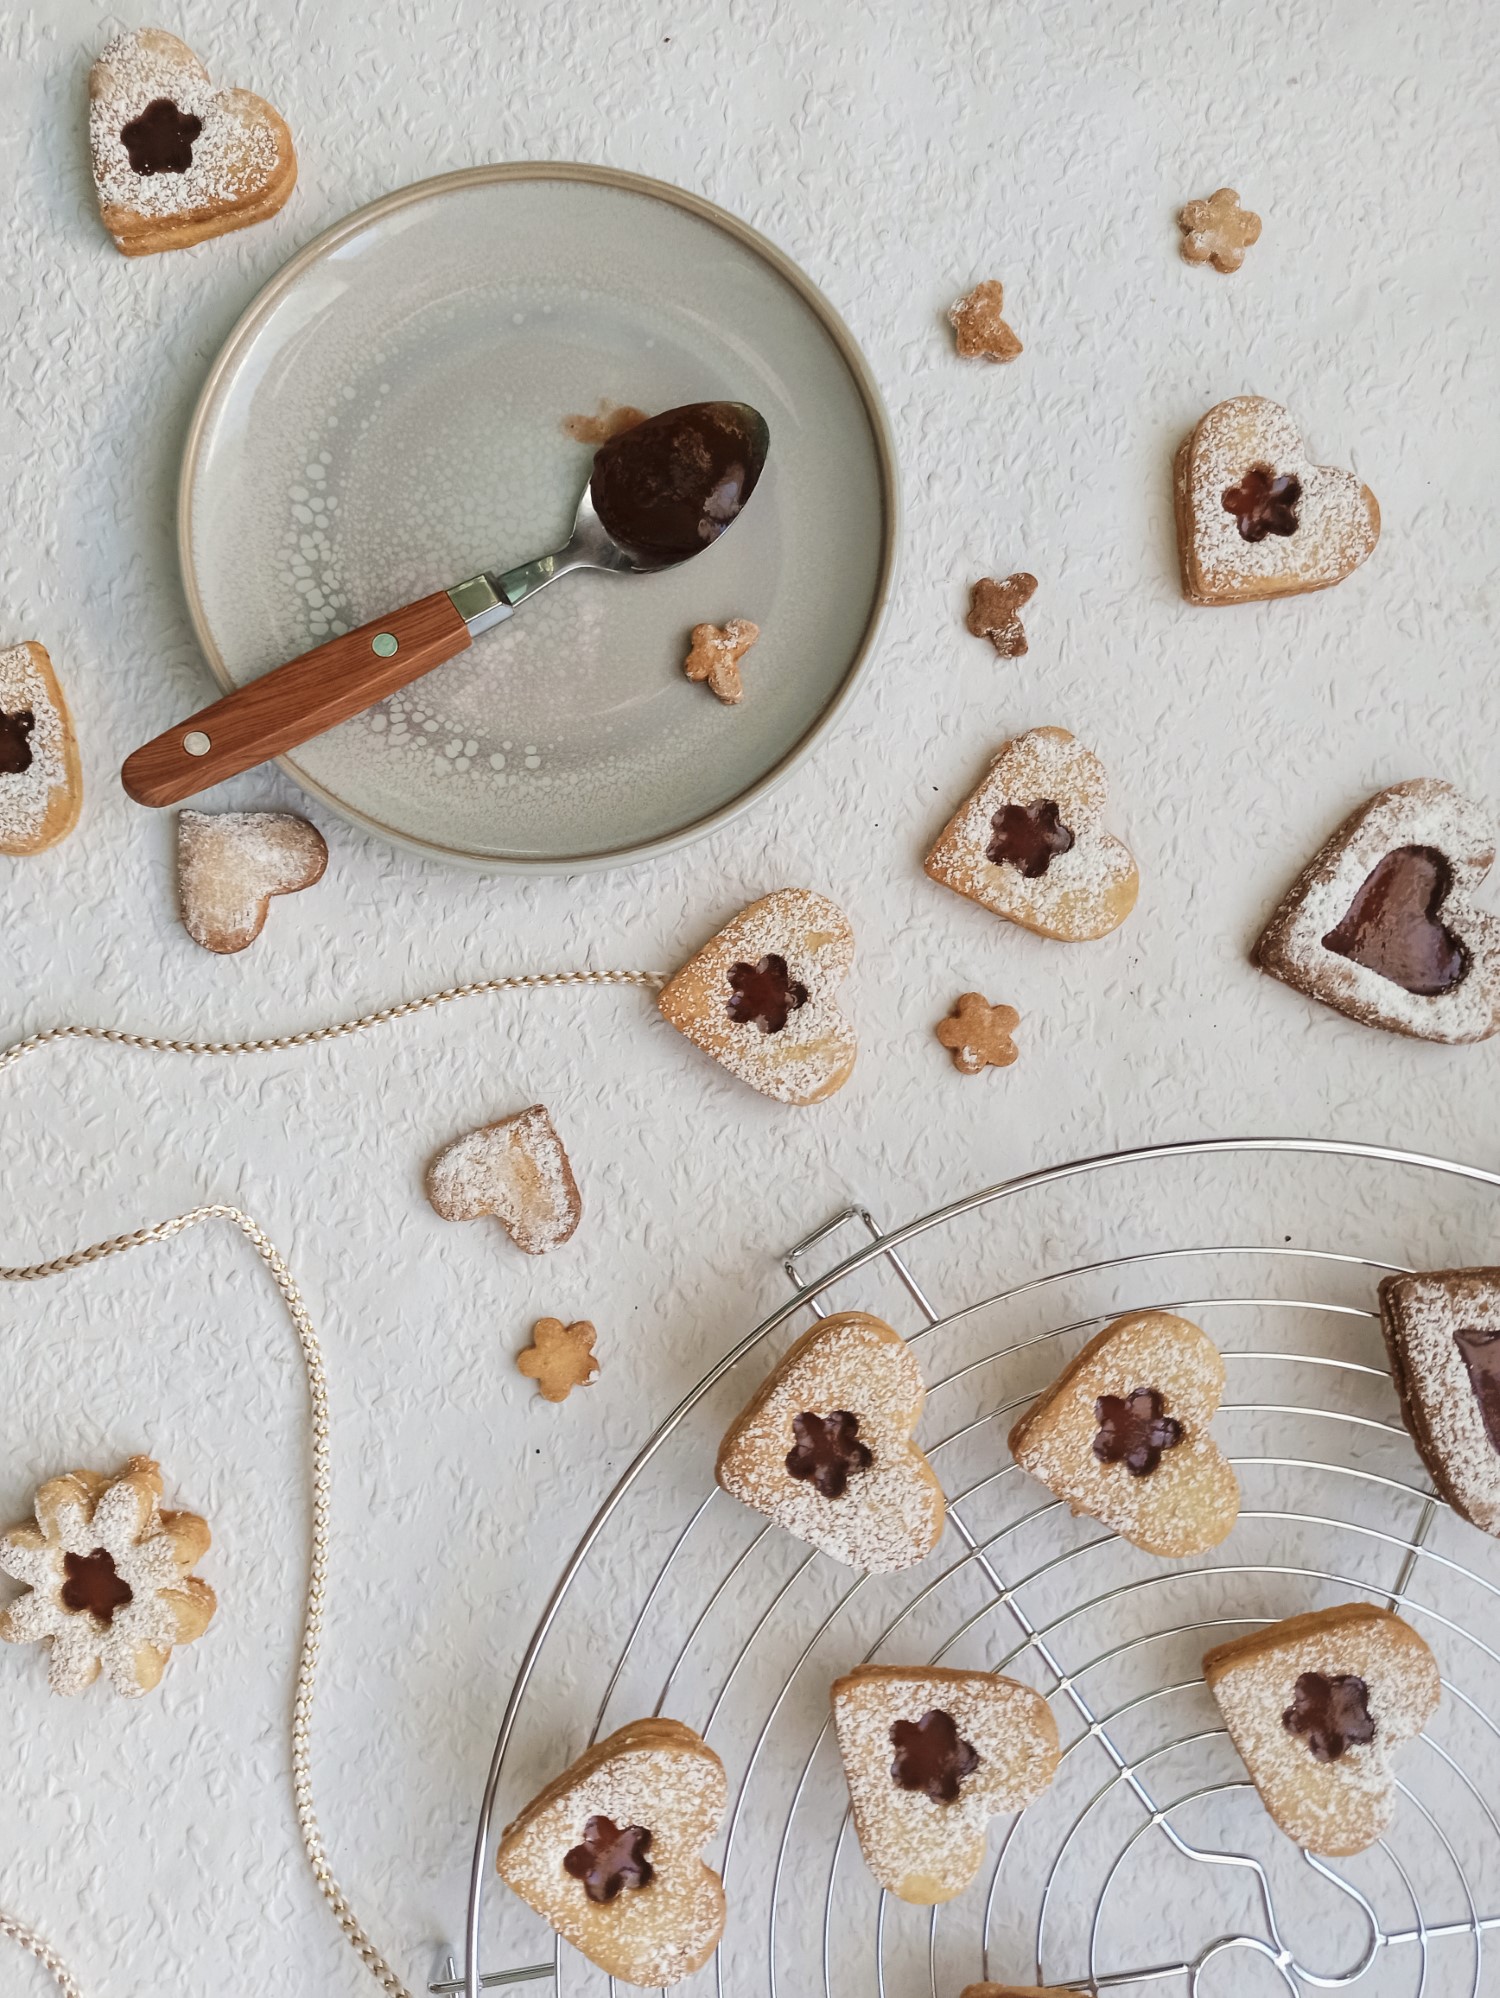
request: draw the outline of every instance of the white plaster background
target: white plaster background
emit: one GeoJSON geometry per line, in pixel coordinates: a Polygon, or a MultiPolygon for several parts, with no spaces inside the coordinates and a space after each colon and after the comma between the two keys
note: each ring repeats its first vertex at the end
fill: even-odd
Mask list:
{"type": "MultiPolygon", "coordinates": [[[[1493,636],[1500,154],[1486,81],[1500,59],[1500,15],[1471,1],[1031,6],[532,4],[185,0],[167,17],[50,0],[0,12],[0,176],[11,195],[0,265],[0,448],[6,492],[1,638],[45,641],[74,704],[89,790],[81,827],[58,851],[1,867],[3,1038],[66,1020],[223,1037],[283,1031],[487,972],[589,965],[669,967],[748,897],[785,882],[825,889],[850,911],[861,949],[847,997],[863,1043],[855,1079],[829,1106],[797,1113],[761,1101],[693,1055],[630,990],[498,998],[313,1052],[215,1066],[93,1048],[49,1050],[0,1083],[0,1254],[29,1261],[208,1198],[238,1200],[263,1222],[300,1275],[334,1375],[336,1547],[316,1776],[336,1868],[405,1975],[425,1976],[428,1939],[454,1923],[482,1768],[518,1650],[565,1551],[630,1451],[711,1360],[779,1298],[781,1248],[853,1194],[896,1219],[1031,1165],[1143,1140],[1260,1129],[1388,1140],[1495,1166],[1500,1048],[1432,1049],[1350,1026],[1252,971],[1245,949],[1291,873],[1349,807],[1379,784],[1430,772],[1500,804],[1493,636]],[[862,700],[806,766],[742,825],[641,872],[522,884],[441,871],[332,823],[325,883],[278,906],[255,948],[227,961],[197,951],[174,918],[170,820],[130,806],[113,779],[122,755],[204,694],[173,558],[173,478],[185,422],[207,365],[243,305],[296,247],[355,206],[431,172],[512,156],[597,159],[684,183],[748,219],[802,262],[848,320],[884,386],[903,461],[906,522],[901,584],[862,700]],[[124,261],[98,228],[84,145],[87,64],[115,26],[158,18],[289,117],[302,165],[296,196],[273,223],[183,254],[124,261]],[[1185,607],[1176,589],[1168,467],[1178,439],[1209,403],[1246,390],[1286,401],[1319,459],[1352,465],[1380,496],[1385,536],[1369,567],[1332,593],[1221,613],[1185,607]],[[1060,721],[1103,754],[1145,882],[1138,914],[1107,942],[1065,950],[998,923],[921,876],[924,846],[1007,732],[1060,721]],[[532,1264],[490,1230],[441,1225],[419,1194],[424,1161],[454,1129],[542,1098],[572,1147],[588,1216],[567,1252],[532,1264]],[[560,1411],[534,1403],[510,1358],[541,1311],[597,1319],[605,1381],[560,1411]],[[969,985],[1021,1008],[1023,1060],[1008,1073],[960,1079],[930,1036],[934,1019],[969,985]],[[1231,280],[1178,260],[1175,209],[1227,180],[1266,218],[1263,240],[1231,280]],[[960,627],[965,583],[1024,565],[1040,576],[1025,660],[1000,664],[960,627]],[[1006,370],[959,366],[940,315],[959,289],[998,273],[1027,352],[1006,370]]],[[[1,1298],[0,1511],[19,1518],[38,1478],[147,1447],[214,1526],[219,1622],[140,1706],[50,1700],[37,1655],[4,1655],[0,1901],[53,1936],[92,1992],[369,1989],[310,1882],[290,1814],[285,1722],[305,1545],[303,1386],[282,1310],[243,1244],[203,1231],[179,1243],[1,1298]]],[[[301,803],[275,771],[225,787],[223,804],[301,803]]],[[[41,1973],[7,1953],[0,1989],[42,1991],[41,1973]]]]}

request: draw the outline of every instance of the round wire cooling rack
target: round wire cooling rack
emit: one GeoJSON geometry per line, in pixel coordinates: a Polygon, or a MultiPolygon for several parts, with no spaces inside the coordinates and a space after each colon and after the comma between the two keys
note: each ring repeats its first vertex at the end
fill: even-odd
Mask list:
{"type": "Polygon", "coordinates": [[[479,1816],[463,1952],[429,1988],[437,1995],[550,1979],[560,1995],[617,1988],[555,1937],[540,1961],[538,1917],[490,1884],[497,1802],[517,1807],[588,1743],[641,1714],[668,1713],[704,1733],[730,1771],[731,1807],[708,1860],[723,1872],[731,1916],[716,1958],[683,1989],[728,1998],[952,1998],[974,1980],[1223,1998],[1349,1990],[1361,1998],[1473,1998],[1500,1991],[1500,1786],[1500,1548],[1441,1505],[1401,1424],[1381,1342],[1374,1285],[1388,1271],[1495,1261],[1500,1173],[1382,1146],[1276,1138],[1207,1140],[1105,1154],[1021,1176],[887,1232],[860,1206],[836,1215],[786,1254],[793,1295],[721,1359],[657,1430],[616,1484],[568,1562],[528,1644],[504,1713],[479,1816]],[[717,1440],[805,1315],[858,1306],[891,1318],[916,1347],[929,1390],[919,1437],[950,1498],[945,1536],[928,1560],[896,1576],[862,1576],[809,1549],[715,1489],[717,1440]],[[1272,1827],[1222,1729],[1199,1668],[1207,1646],[1293,1613],[1356,1598],[1398,1606],[1437,1652],[1445,1690],[1438,1716],[1398,1760],[1399,1815],[1386,1840],[1338,1865],[1301,1852],[1272,1827]],[[975,1665],[1027,1679],[1050,1697],[1064,1742],[1057,1780],[1026,1812],[992,1826],[988,1866],[964,1895],[939,1909],[908,1907],[881,1893],[861,1863],[828,1714],[829,1681],[860,1661],[975,1665]],[[1239,1473],[1244,1509],[1228,1542],[1192,1562],[1159,1562],[1067,1510],[1009,1459],[1009,1424],[1103,1321],[1152,1305],[1195,1317],[1224,1351],[1228,1385],[1215,1432],[1239,1473]],[[853,1227],[860,1245],[819,1275],[805,1270],[853,1227]]]}

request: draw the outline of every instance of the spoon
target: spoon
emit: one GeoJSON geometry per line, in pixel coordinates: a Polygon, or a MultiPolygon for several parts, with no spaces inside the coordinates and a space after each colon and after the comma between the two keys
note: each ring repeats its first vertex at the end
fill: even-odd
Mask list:
{"type": "Polygon", "coordinates": [[[295,747],[361,711],[468,648],[474,637],[511,617],[524,602],[559,577],[584,568],[638,575],[671,568],[703,552],[735,520],[757,486],[769,448],[769,428],[757,410],[738,402],[705,402],[669,409],[616,436],[596,452],[571,535],[564,547],[498,574],[487,570],[326,642],[227,695],[131,753],[120,772],[125,791],[138,803],[158,807],[177,803],[234,774],[295,747]]]}

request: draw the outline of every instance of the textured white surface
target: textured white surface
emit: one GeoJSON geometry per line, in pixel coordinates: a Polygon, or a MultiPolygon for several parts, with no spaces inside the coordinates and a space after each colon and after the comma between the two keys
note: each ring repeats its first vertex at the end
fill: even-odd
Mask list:
{"type": "MultiPolygon", "coordinates": [[[[270,1229],[305,1286],[334,1380],[336,1549],[316,1774],[335,1864],[380,1941],[420,1980],[431,1936],[456,1927],[475,1802],[512,1665],[565,1549],[634,1445],[712,1359],[780,1295],[779,1250],[852,1193],[897,1218],[1031,1164],[1155,1136],[1263,1128],[1390,1139],[1495,1165],[1498,1043],[1449,1051],[1351,1025],[1250,969],[1245,951],[1286,883],[1346,811],[1380,784],[1431,773],[1500,805],[1491,639],[1497,304],[1491,233],[1500,177],[1490,96],[1500,18],[1469,3],[1034,8],[756,5],[489,8],[471,0],[183,3],[168,18],[221,81],[261,91],[293,126],[302,179],[279,218],[188,252],[130,263],[99,228],[87,163],[85,74],[121,17],[83,0],[33,0],[0,20],[0,168],[16,202],[0,255],[0,433],[7,515],[2,643],[34,635],[50,649],[79,725],[89,792],[80,829],[53,854],[3,864],[5,1036],[68,1019],[210,1035],[278,1032],[485,971],[597,964],[670,968],[750,896],[786,883],[826,890],[850,912],[861,951],[846,992],[864,1050],[848,1089],[811,1111],[765,1102],[692,1052],[632,990],[489,999],[347,1044],[220,1066],[92,1048],[49,1050],[1,1081],[3,1257],[41,1256],[209,1197],[237,1199],[270,1229]],[[235,316],[286,256],[349,208],[432,171],[519,155],[601,159],[693,186],[768,232],[828,290],[882,381],[902,451],[907,519],[903,576],[878,663],[858,708],[793,781],[738,829],[640,873],[521,884],[444,873],[320,820],[333,856],[323,884],[281,904],[244,957],[216,960],[189,943],[173,914],[172,823],[129,805],[112,780],[123,754],[204,697],[173,558],[174,462],[200,379],[235,316]],[[1200,413],[1238,391],[1284,401],[1318,461],[1354,468],[1380,498],[1385,535],[1367,567],[1333,592],[1255,608],[1189,609],[1177,594],[1170,459],[1200,413]],[[1139,909],[1116,936],[1072,949],[1024,935],[923,878],[920,857],[1001,739],[1037,722],[1060,722],[1101,753],[1144,881],[1139,909]],[[422,1169],[452,1131],[542,1100],[568,1132],[588,1219],[564,1252],[531,1263],[487,1224],[450,1228],[422,1198],[422,1169]],[[540,1312],[596,1319],[603,1379],[560,1409],[539,1404],[510,1362],[540,1312]],[[1181,263],[1175,210],[1227,180],[1266,219],[1263,237],[1232,278],[1181,263]],[[930,1035],[958,992],[976,987],[1021,1009],[1020,1063],[966,1080],[930,1035]],[[1026,659],[1004,664],[961,626],[971,580],[1024,566],[1039,576],[1026,659]],[[958,364],[943,315],[957,293],[993,273],[1027,351],[1006,369],[958,364]]],[[[35,1654],[0,1655],[8,1743],[0,1900],[64,1947],[90,1991],[372,1988],[319,1901],[296,1842],[287,1777],[287,1705],[305,1559],[304,1392],[289,1326],[255,1262],[226,1229],[4,1297],[0,1509],[20,1519],[38,1478],[144,1449],[161,1458],[170,1496],[211,1519],[220,1617],[148,1701],[52,1700],[35,1654]]],[[[274,771],[226,786],[224,804],[298,806],[274,771]]],[[[46,1988],[19,1952],[0,1971],[6,1993],[46,1988]]]]}

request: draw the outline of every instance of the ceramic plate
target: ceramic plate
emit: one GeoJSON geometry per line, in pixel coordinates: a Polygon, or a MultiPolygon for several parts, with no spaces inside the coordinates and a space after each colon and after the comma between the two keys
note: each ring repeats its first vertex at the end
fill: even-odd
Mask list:
{"type": "Polygon", "coordinates": [[[178,524],[189,607],[213,672],[227,689],[340,631],[484,568],[502,569],[564,542],[592,454],[564,425],[606,403],[648,410],[717,396],[751,402],[769,420],[768,469],[746,514],[718,544],[679,570],[645,578],[587,574],[564,578],[456,660],[284,760],[284,768],[340,812],[402,843],[483,866],[546,870],[629,861],[694,838],[747,805],[790,769],[844,704],[872,644],[891,580],[897,509],[893,454],[878,394],[850,335],[819,292],[773,246],[704,201],[657,183],[588,166],[518,165],[481,168],[425,182],[366,208],[308,246],[251,305],[211,372],[190,428],[178,524]],[[681,671],[691,625],[751,617],[763,634],[744,664],[745,700],[726,707],[681,671]]]}

